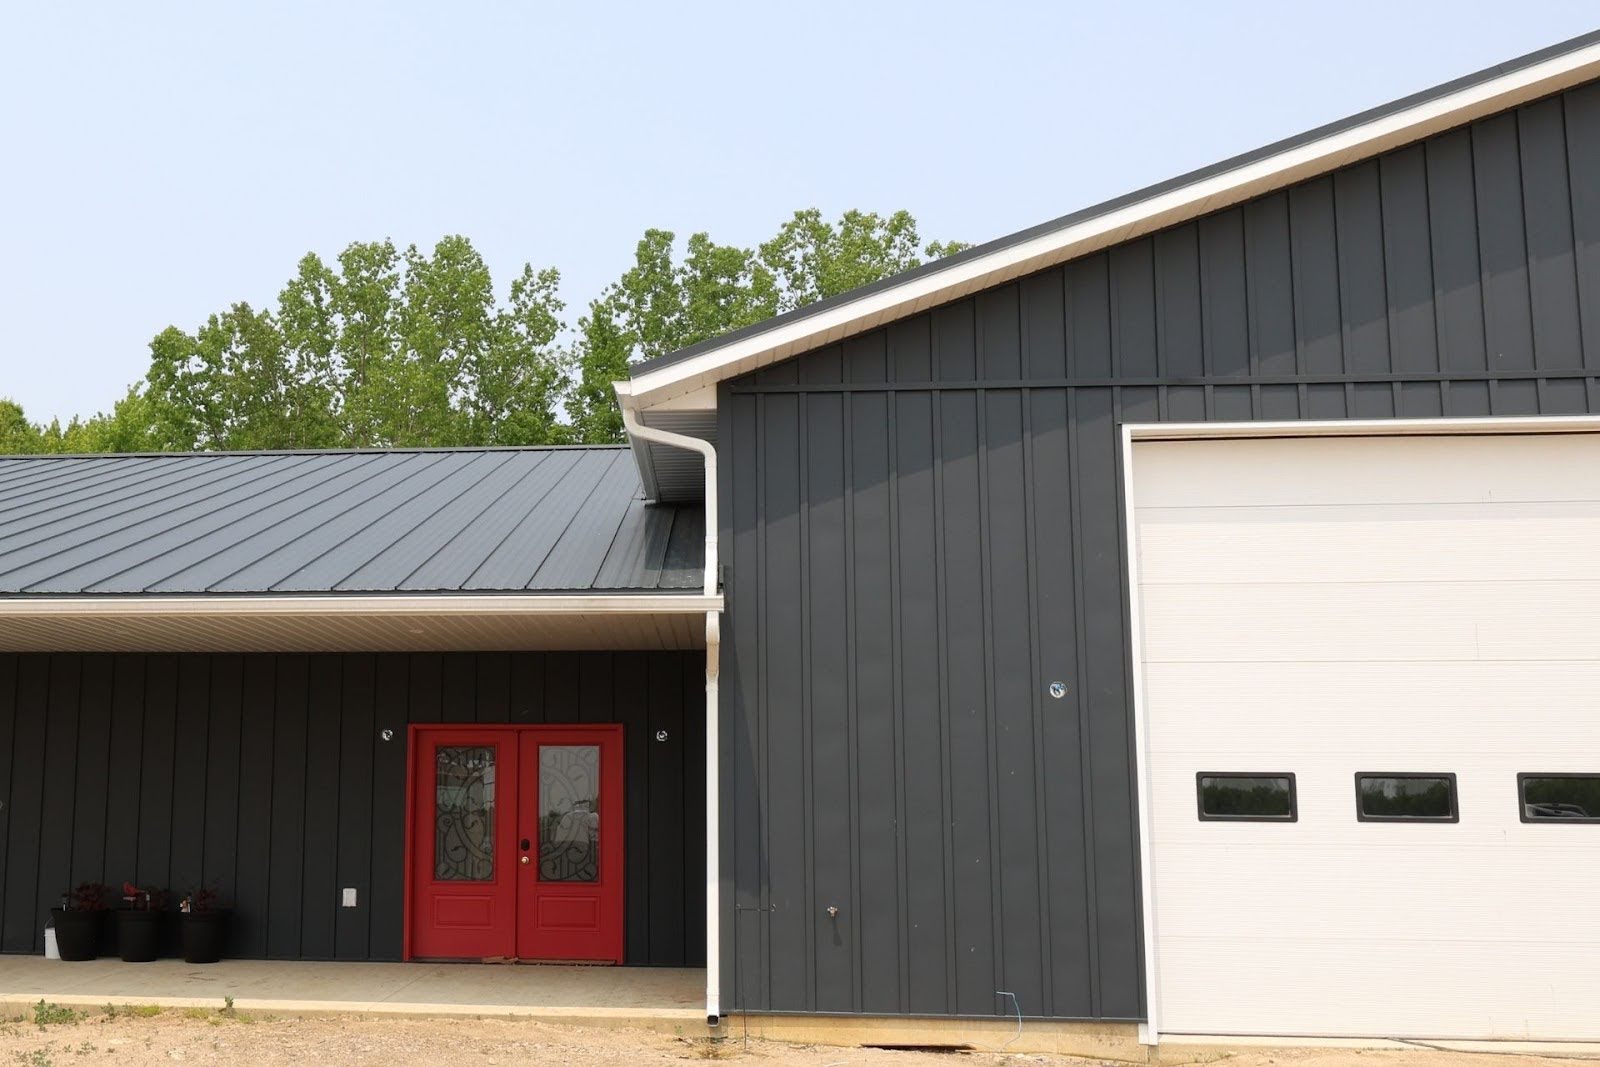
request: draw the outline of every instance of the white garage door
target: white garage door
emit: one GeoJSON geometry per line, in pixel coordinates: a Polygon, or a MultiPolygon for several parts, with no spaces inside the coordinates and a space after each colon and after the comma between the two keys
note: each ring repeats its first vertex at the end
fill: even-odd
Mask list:
{"type": "Polygon", "coordinates": [[[1145,774],[1157,1027],[1164,1033],[1600,1039],[1600,821],[1600,782],[1558,774],[1600,775],[1600,434],[1145,441],[1132,444],[1145,774]],[[1358,820],[1358,773],[1370,773],[1368,810],[1399,821],[1358,820]],[[1293,776],[1293,818],[1244,822],[1239,813],[1287,817],[1286,778],[1293,776]],[[1202,804],[1223,820],[1201,820],[1202,804]]]}

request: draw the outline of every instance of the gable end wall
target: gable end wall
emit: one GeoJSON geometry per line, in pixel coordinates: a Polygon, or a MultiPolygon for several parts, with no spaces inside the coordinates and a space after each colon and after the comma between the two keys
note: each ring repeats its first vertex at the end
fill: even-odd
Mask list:
{"type": "Polygon", "coordinates": [[[1600,411],[1600,83],[1593,83],[1137,241],[973,296],[719,386],[722,544],[728,570],[722,693],[725,785],[723,1003],[729,1011],[1009,1015],[1011,991],[1025,1016],[1130,1019],[1144,1015],[1118,426],[1133,422],[1566,414],[1600,411]],[[1055,679],[1069,688],[1060,701],[1046,694],[1055,679]]]}

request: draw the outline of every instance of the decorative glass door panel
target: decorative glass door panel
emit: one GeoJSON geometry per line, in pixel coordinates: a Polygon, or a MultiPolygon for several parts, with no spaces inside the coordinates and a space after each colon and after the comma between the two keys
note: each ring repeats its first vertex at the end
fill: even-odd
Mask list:
{"type": "Polygon", "coordinates": [[[441,746],[435,750],[435,786],[436,836],[434,848],[435,879],[445,881],[492,881],[494,876],[495,746],[441,746]]]}
{"type": "Polygon", "coordinates": [[[547,745],[539,746],[539,880],[549,882],[598,882],[600,824],[600,746],[547,745]]]}

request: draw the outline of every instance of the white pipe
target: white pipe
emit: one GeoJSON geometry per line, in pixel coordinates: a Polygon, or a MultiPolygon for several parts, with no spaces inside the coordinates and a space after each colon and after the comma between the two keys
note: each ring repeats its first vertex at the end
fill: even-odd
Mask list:
{"type": "MultiPolygon", "coordinates": [[[[719,760],[718,721],[720,656],[720,615],[716,607],[706,610],[705,737],[705,840],[706,1013],[708,1025],[716,1026],[720,1018],[720,903],[719,760]]],[[[716,459],[715,447],[705,440],[643,425],[619,388],[624,425],[630,437],[700,453],[704,460],[705,569],[704,588],[706,597],[716,597],[718,584],[718,534],[716,459]]]]}
{"type": "Polygon", "coordinates": [[[720,1014],[720,933],[719,808],[718,717],[720,654],[720,614],[715,611],[706,611],[706,698],[705,753],[706,763],[705,786],[706,836],[706,1011],[708,1024],[715,1026],[720,1014]]]}

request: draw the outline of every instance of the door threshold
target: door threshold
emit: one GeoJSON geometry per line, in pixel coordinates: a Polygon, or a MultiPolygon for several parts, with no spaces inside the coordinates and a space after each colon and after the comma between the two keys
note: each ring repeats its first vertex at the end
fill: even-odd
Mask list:
{"type": "Polygon", "coordinates": [[[572,967],[576,966],[599,967],[608,967],[617,966],[616,961],[606,960],[557,959],[527,958],[495,956],[483,958],[480,962],[487,964],[550,966],[572,967]]]}

